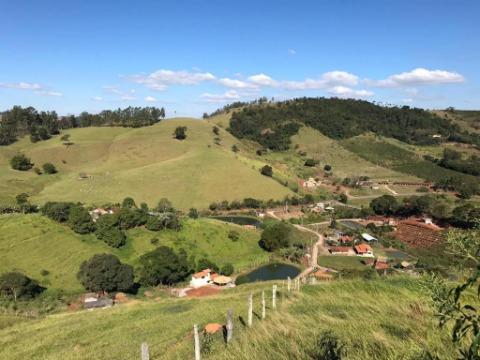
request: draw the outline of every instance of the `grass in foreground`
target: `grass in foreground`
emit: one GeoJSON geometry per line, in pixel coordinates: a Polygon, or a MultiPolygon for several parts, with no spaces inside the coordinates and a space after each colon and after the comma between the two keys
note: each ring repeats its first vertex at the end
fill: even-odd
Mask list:
{"type": "Polygon", "coordinates": [[[98,358],[105,359],[138,359],[140,354],[140,344],[145,341],[150,345],[151,359],[187,359],[193,357],[192,325],[196,323],[202,326],[210,322],[224,323],[226,311],[232,307],[234,311],[234,338],[231,346],[225,348],[219,339],[215,339],[211,353],[203,359],[256,360],[279,359],[309,359],[308,354],[319,334],[325,330],[332,330],[348,350],[345,359],[411,359],[425,349],[445,359],[454,358],[454,353],[449,344],[448,334],[438,328],[425,294],[416,279],[397,277],[375,280],[344,280],[313,286],[304,286],[302,292],[294,295],[283,303],[280,296],[278,311],[267,308],[267,320],[261,321],[254,315],[253,329],[247,329],[238,317],[247,318],[247,297],[250,291],[254,291],[254,311],[258,314],[261,290],[266,290],[269,299],[271,284],[266,283],[240,286],[212,297],[197,299],[162,299],[158,301],[135,302],[110,309],[50,316],[43,319],[24,321],[0,329],[0,358],[11,359],[60,359],[65,360],[98,358]]]}

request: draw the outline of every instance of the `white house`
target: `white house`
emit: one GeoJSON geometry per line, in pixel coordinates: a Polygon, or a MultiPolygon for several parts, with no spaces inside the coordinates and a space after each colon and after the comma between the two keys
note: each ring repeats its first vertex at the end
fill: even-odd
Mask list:
{"type": "Polygon", "coordinates": [[[377,241],[379,241],[376,238],[367,233],[362,233],[361,235],[364,240],[368,242],[377,241]]]}
{"type": "Polygon", "coordinates": [[[196,288],[211,284],[212,279],[212,275],[216,274],[210,269],[205,269],[192,275],[192,278],[190,282],[190,286],[196,288]]]}

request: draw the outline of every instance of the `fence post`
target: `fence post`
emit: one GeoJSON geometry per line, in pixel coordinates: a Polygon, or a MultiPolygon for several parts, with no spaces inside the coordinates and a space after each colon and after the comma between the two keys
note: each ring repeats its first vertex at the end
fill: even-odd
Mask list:
{"type": "Polygon", "coordinates": [[[266,315],[266,308],[265,297],[265,293],[266,292],[262,291],[262,319],[265,319],[266,315]]]}
{"type": "Polygon", "coordinates": [[[272,288],[272,308],[275,309],[276,309],[276,299],[277,289],[277,285],[273,285],[272,288]]]}
{"type": "Polygon", "coordinates": [[[227,336],[226,340],[228,344],[231,340],[233,335],[233,310],[231,309],[229,309],[227,313],[227,325],[226,323],[227,336]]]}
{"type": "Polygon", "coordinates": [[[291,279],[289,276],[287,279],[287,291],[290,292],[291,290],[291,279]]]}
{"type": "Polygon", "coordinates": [[[250,327],[252,326],[253,316],[253,293],[250,293],[248,300],[248,326],[250,327]]]}
{"type": "Polygon", "coordinates": [[[148,360],[150,359],[149,352],[149,348],[147,343],[145,342],[141,344],[141,359],[144,360],[148,360]]]}
{"type": "Polygon", "coordinates": [[[195,356],[195,360],[201,360],[200,353],[200,341],[198,331],[198,327],[196,323],[194,326],[194,346],[195,356]]]}

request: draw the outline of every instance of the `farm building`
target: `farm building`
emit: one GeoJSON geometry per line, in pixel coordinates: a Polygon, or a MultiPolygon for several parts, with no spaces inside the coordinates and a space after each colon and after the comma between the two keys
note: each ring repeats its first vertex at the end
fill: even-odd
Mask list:
{"type": "Polygon", "coordinates": [[[218,275],[210,269],[205,269],[192,275],[192,278],[189,285],[195,288],[211,284],[214,278],[218,275]]]}
{"type": "Polygon", "coordinates": [[[429,248],[441,244],[443,241],[442,229],[430,222],[429,220],[425,221],[413,219],[402,221],[397,224],[396,230],[393,234],[396,239],[410,246],[417,248],[429,248]]]}
{"type": "Polygon", "coordinates": [[[329,248],[329,251],[331,255],[355,255],[355,253],[351,247],[345,246],[333,246],[329,248]]]}
{"type": "Polygon", "coordinates": [[[361,235],[364,240],[368,242],[379,241],[376,238],[367,233],[362,233],[361,235]]]}
{"type": "Polygon", "coordinates": [[[357,255],[360,256],[368,257],[372,257],[374,256],[372,248],[367,244],[360,244],[353,247],[357,255]]]}
{"type": "Polygon", "coordinates": [[[212,280],[214,284],[222,286],[226,286],[233,283],[231,278],[226,276],[214,274],[218,276],[213,276],[212,280]]]}

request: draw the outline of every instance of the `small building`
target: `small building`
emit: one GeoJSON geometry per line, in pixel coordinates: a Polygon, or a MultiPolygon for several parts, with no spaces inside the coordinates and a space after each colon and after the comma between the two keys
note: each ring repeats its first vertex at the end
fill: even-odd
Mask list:
{"type": "Polygon", "coordinates": [[[96,222],[100,216],[102,216],[108,214],[113,214],[113,210],[109,209],[99,208],[97,208],[90,211],[89,212],[90,215],[94,223],[95,222],[96,222]]]}
{"type": "Polygon", "coordinates": [[[226,286],[230,284],[232,284],[232,279],[229,277],[221,275],[217,275],[212,279],[214,284],[221,286],[226,286]]]}
{"type": "Polygon", "coordinates": [[[368,257],[372,257],[374,256],[372,248],[367,244],[360,244],[353,247],[357,255],[359,256],[368,257]]]}
{"type": "Polygon", "coordinates": [[[351,247],[345,246],[333,246],[329,248],[329,251],[331,255],[347,255],[347,256],[351,255],[355,255],[355,253],[352,249],[351,247]]]}
{"type": "Polygon", "coordinates": [[[377,241],[379,241],[376,238],[367,233],[362,233],[361,235],[364,240],[370,243],[370,242],[377,241]]]}
{"type": "Polygon", "coordinates": [[[190,286],[194,288],[196,288],[204,286],[211,284],[212,280],[212,276],[214,277],[218,274],[214,273],[211,269],[205,269],[192,275],[192,278],[190,282],[190,286]]]}
{"type": "Polygon", "coordinates": [[[347,235],[343,235],[339,237],[337,241],[341,244],[349,244],[354,242],[354,238],[351,236],[347,235]]]}

